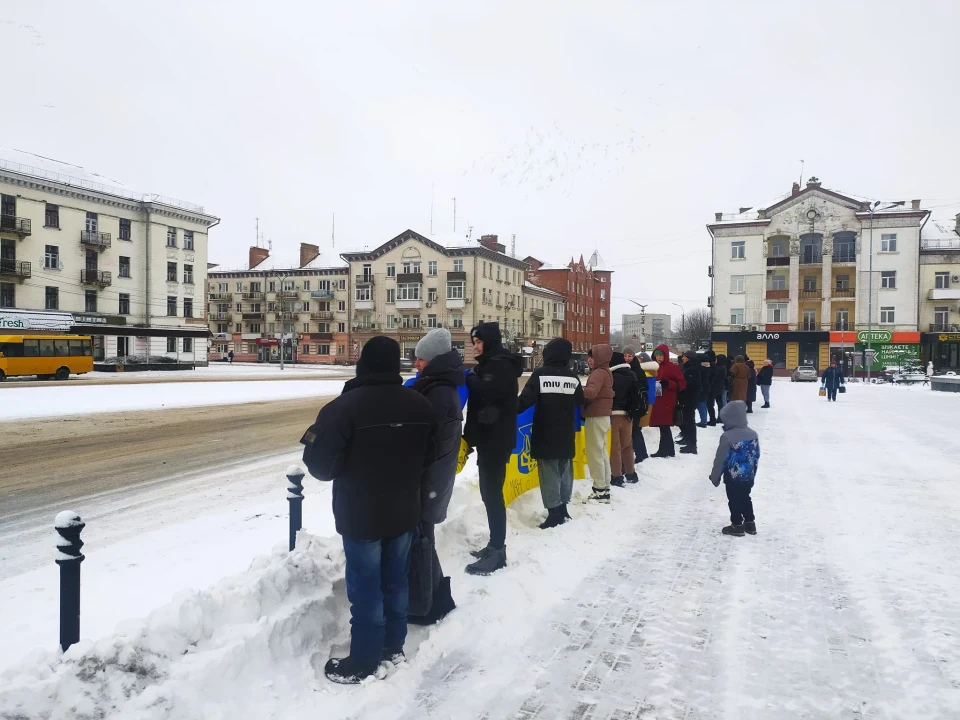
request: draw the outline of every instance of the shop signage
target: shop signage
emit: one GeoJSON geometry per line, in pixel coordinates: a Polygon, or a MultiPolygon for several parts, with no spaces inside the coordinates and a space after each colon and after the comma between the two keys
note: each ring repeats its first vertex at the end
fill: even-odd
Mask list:
{"type": "Polygon", "coordinates": [[[780,340],[780,334],[775,332],[757,332],[756,335],[756,340],[760,341],[767,340],[780,340]]]}
{"type": "Polygon", "coordinates": [[[0,329],[5,330],[20,330],[29,329],[33,326],[27,318],[16,318],[0,317],[0,329]]]}
{"type": "Polygon", "coordinates": [[[938,336],[938,342],[960,342],[960,333],[940,333],[938,336]]]}
{"type": "Polygon", "coordinates": [[[69,313],[55,312],[18,312],[0,311],[0,331],[15,332],[21,332],[25,330],[69,332],[73,324],[73,318],[69,313]]]}
{"type": "MultiPolygon", "coordinates": [[[[886,367],[898,367],[909,361],[920,362],[920,345],[911,343],[879,343],[872,351],[873,361],[871,365],[871,370],[880,370],[886,367]]],[[[865,347],[861,343],[854,347],[856,352],[863,353],[865,347]]],[[[868,358],[872,352],[868,350],[868,358]]]]}
{"type": "Polygon", "coordinates": [[[892,339],[892,334],[890,331],[882,330],[872,330],[868,331],[861,331],[857,332],[857,341],[864,344],[873,343],[881,344],[890,343],[892,339]]]}

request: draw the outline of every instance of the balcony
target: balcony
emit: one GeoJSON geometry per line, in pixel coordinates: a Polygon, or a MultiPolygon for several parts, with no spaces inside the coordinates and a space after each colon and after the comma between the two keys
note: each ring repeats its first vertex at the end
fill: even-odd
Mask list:
{"type": "Polygon", "coordinates": [[[423,273],[400,273],[396,275],[396,280],[398,284],[402,283],[411,284],[422,284],[423,280],[423,273]]]}
{"type": "Polygon", "coordinates": [[[839,251],[835,250],[832,255],[832,262],[835,264],[856,264],[856,254],[855,250],[851,251],[847,250],[841,250],[839,251]]]}
{"type": "Polygon", "coordinates": [[[80,241],[81,245],[99,250],[103,250],[111,247],[111,234],[107,233],[92,231],[81,231],[80,241]]]}
{"type": "Polygon", "coordinates": [[[960,299],[960,287],[955,288],[938,288],[928,290],[927,296],[928,300],[956,300],[960,299]]]}
{"type": "Polygon", "coordinates": [[[823,259],[821,250],[804,250],[799,257],[799,265],[809,265],[822,264],[823,259]]]}
{"type": "Polygon", "coordinates": [[[316,290],[311,292],[310,295],[311,298],[320,299],[330,299],[334,298],[334,291],[327,289],[325,290],[316,290]]]}
{"type": "Polygon", "coordinates": [[[849,331],[853,329],[853,324],[848,321],[835,321],[832,326],[832,329],[836,331],[849,331]]]}
{"type": "Polygon", "coordinates": [[[373,310],[375,306],[374,300],[370,299],[357,299],[354,303],[354,308],[357,310],[373,310]]]}
{"type": "Polygon", "coordinates": [[[931,323],[929,326],[929,332],[960,332],[960,324],[954,323],[931,323]]]}
{"type": "Polygon", "coordinates": [[[26,279],[32,277],[32,264],[28,261],[21,261],[2,259],[0,262],[0,276],[11,277],[22,279],[26,279]]]}
{"type": "Polygon", "coordinates": [[[242,320],[264,320],[264,312],[242,312],[242,320]]]}
{"type": "Polygon", "coordinates": [[[227,321],[231,320],[232,313],[228,312],[212,312],[208,314],[208,319],[212,321],[227,321]]]}
{"type": "Polygon", "coordinates": [[[856,289],[854,288],[835,288],[832,292],[832,297],[835,299],[855,299],[856,289]]]}
{"type": "MultiPolygon", "coordinates": [[[[241,294],[243,300],[264,300],[264,292],[245,292],[241,294]]],[[[224,296],[225,299],[228,296],[224,296]]]]}
{"type": "Polygon", "coordinates": [[[358,285],[374,285],[374,276],[371,274],[363,274],[355,276],[355,283],[358,285]]]}
{"type": "Polygon", "coordinates": [[[32,227],[31,220],[26,218],[21,218],[5,214],[0,216],[0,233],[5,233],[16,234],[21,239],[32,234],[32,227]]]}
{"type": "Polygon", "coordinates": [[[447,309],[463,309],[466,303],[465,298],[461,297],[459,298],[455,298],[447,297],[445,302],[447,309]]]}
{"type": "Polygon", "coordinates": [[[112,273],[109,271],[100,271],[96,269],[83,269],[81,272],[81,284],[96,285],[101,287],[105,287],[112,284],[112,273]]]}
{"type": "Polygon", "coordinates": [[[818,300],[822,299],[822,289],[802,289],[800,292],[800,300],[818,300]]]}
{"type": "Polygon", "coordinates": [[[798,324],[796,329],[799,331],[808,332],[819,332],[821,328],[819,323],[815,321],[805,321],[798,324]]]}
{"type": "Polygon", "coordinates": [[[789,289],[766,289],[766,300],[783,299],[789,299],[789,289]]]}
{"type": "Polygon", "coordinates": [[[951,238],[947,239],[925,239],[921,240],[920,247],[921,250],[927,250],[931,251],[936,250],[960,250],[960,238],[951,238]]]}
{"type": "Polygon", "coordinates": [[[789,256],[776,256],[774,257],[767,257],[766,262],[767,267],[785,266],[789,266],[790,262],[789,256]]]}
{"type": "Polygon", "coordinates": [[[395,301],[395,305],[397,309],[418,309],[422,307],[422,301],[420,298],[412,299],[403,299],[398,297],[395,301]]]}
{"type": "Polygon", "coordinates": [[[320,311],[316,312],[311,312],[310,315],[311,320],[316,321],[326,321],[333,320],[334,316],[334,313],[330,311],[320,311]]]}
{"type": "Polygon", "coordinates": [[[315,341],[325,342],[329,342],[333,341],[334,337],[333,333],[328,332],[326,333],[309,333],[308,335],[310,340],[315,341]]]}
{"type": "Polygon", "coordinates": [[[466,271],[448,271],[446,274],[446,278],[447,282],[466,282],[466,271]]]}
{"type": "Polygon", "coordinates": [[[530,316],[532,320],[543,320],[544,316],[544,311],[541,309],[537,309],[535,308],[530,310],[530,316]]]}
{"type": "Polygon", "coordinates": [[[286,311],[278,311],[276,314],[279,319],[284,320],[299,320],[300,316],[300,312],[286,311]]]}
{"type": "Polygon", "coordinates": [[[286,289],[288,290],[280,290],[275,293],[278,298],[297,299],[300,295],[300,291],[294,290],[286,289]]]}
{"type": "Polygon", "coordinates": [[[208,300],[213,301],[228,301],[232,300],[232,294],[228,293],[208,293],[208,300]]]}

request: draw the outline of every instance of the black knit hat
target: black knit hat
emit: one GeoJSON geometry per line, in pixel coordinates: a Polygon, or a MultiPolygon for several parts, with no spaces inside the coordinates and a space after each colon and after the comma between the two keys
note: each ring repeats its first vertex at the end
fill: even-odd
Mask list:
{"type": "Polygon", "coordinates": [[[376,336],[370,340],[363,346],[356,370],[358,376],[363,375],[386,373],[400,374],[400,359],[401,353],[399,344],[393,339],[382,336],[376,336]]]}

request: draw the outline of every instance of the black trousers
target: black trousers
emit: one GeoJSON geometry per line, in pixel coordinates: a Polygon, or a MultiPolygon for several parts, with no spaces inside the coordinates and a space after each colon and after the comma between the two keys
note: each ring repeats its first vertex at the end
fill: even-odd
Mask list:
{"type": "Polygon", "coordinates": [[[433,548],[432,574],[433,586],[435,592],[443,581],[443,573],[436,547],[435,532],[435,525],[428,522],[421,522],[420,528],[423,533],[430,541],[433,548]]]}
{"type": "Polygon", "coordinates": [[[696,449],[697,443],[696,407],[691,406],[682,408],[682,419],[681,430],[683,437],[683,445],[696,449]]]}
{"type": "Polygon", "coordinates": [[[674,440],[671,426],[659,426],[660,436],[660,444],[656,454],[660,455],[675,456],[675,451],[674,440]]]}
{"type": "Polygon", "coordinates": [[[741,525],[745,522],[754,522],[755,518],[751,496],[754,481],[744,482],[731,480],[725,477],[725,485],[731,517],[731,524],[736,525],[741,525]]]}
{"type": "Polygon", "coordinates": [[[632,442],[636,461],[638,462],[648,458],[649,456],[641,428],[635,422],[632,429],[632,442]]]}
{"type": "Polygon", "coordinates": [[[719,422],[719,413],[724,405],[722,394],[720,395],[713,395],[708,398],[708,413],[711,422],[719,422]],[[714,407],[716,407],[716,411],[715,413],[714,407]]]}
{"type": "Polygon", "coordinates": [[[510,453],[494,452],[477,448],[478,460],[479,482],[482,500],[485,506],[490,534],[490,545],[495,548],[501,548],[505,547],[506,523],[506,512],[503,495],[503,489],[505,481],[506,464],[510,457],[510,453]]]}

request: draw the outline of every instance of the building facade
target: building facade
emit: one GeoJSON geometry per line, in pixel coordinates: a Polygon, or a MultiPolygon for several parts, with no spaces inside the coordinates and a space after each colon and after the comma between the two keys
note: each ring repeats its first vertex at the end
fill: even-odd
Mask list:
{"type": "Polygon", "coordinates": [[[651,346],[651,350],[661,343],[673,344],[672,315],[653,313],[622,314],[622,324],[623,344],[637,345],[639,350],[639,344],[645,343],[651,346]]]}
{"type": "Polygon", "coordinates": [[[208,333],[203,313],[203,289],[206,283],[208,230],[220,221],[197,205],[153,195],[140,195],[119,187],[103,184],[103,178],[86,173],[82,168],[14,151],[4,151],[0,164],[0,314],[9,319],[23,314],[19,326],[30,330],[44,315],[73,318],[68,328],[61,319],[56,325],[57,330],[93,335],[95,360],[135,355],[167,356],[204,365],[207,359],[208,333]]]}
{"type": "Polygon", "coordinates": [[[605,267],[596,250],[587,263],[581,255],[579,261],[571,260],[567,267],[553,267],[533,257],[524,259],[531,267],[526,279],[533,285],[548,289],[562,296],[565,300],[566,316],[564,335],[573,345],[575,352],[587,352],[593,345],[610,342],[610,307],[612,288],[612,271],[605,267]]]}
{"type": "Polygon", "coordinates": [[[534,285],[527,280],[522,286],[523,310],[525,317],[523,323],[523,345],[533,356],[533,366],[539,365],[542,358],[542,348],[553,338],[564,337],[565,300],[562,294],[534,285]]]}
{"type": "Polygon", "coordinates": [[[921,356],[924,365],[932,360],[936,372],[960,371],[960,214],[950,220],[933,218],[924,226],[920,245],[919,316],[922,349],[921,356]]]}
{"type": "Polygon", "coordinates": [[[800,364],[823,368],[832,356],[853,366],[865,344],[873,350],[874,338],[863,333],[878,331],[886,344],[911,346],[903,352],[919,352],[918,303],[920,232],[930,213],[920,208],[920,202],[890,204],[872,203],[823,188],[815,177],[802,189],[795,183],[789,196],[759,211],[728,216],[717,212],[714,222],[707,226],[712,242],[712,295],[707,299],[713,313],[713,343],[715,351],[773,360],[775,369],[784,375],[800,364]]]}

